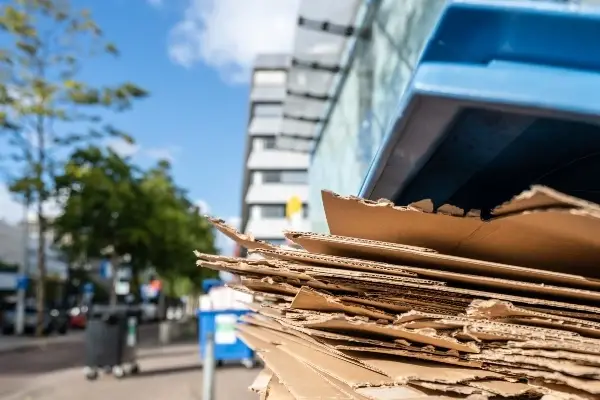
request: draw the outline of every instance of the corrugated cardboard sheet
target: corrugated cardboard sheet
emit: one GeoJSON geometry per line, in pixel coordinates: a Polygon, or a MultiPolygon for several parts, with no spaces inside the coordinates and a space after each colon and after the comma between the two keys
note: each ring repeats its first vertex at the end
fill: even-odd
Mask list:
{"type": "Polygon", "coordinates": [[[477,211],[466,211],[447,205],[436,208],[427,200],[401,207],[384,200],[376,202],[322,192],[331,235],[286,231],[286,237],[303,248],[297,249],[277,247],[237,232],[220,220],[210,219],[216,228],[263,258],[250,260],[196,253],[198,266],[241,275],[242,281],[232,287],[253,294],[256,301],[248,306],[255,313],[241,318],[237,335],[255,350],[266,366],[250,388],[263,399],[350,399],[354,400],[431,399],[600,399],[600,223],[600,206],[541,187],[534,188],[497,207],[489,220],[482,220],[477,211]]]}

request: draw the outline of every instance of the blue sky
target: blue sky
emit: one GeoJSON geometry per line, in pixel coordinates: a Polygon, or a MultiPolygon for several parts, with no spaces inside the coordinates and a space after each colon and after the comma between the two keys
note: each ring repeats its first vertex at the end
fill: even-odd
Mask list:
{"type": "MultiPolygon", "coordinates": [[[[92,59],[84,68],[82,77],[95,83],[117,83],[130,80],[150,91],[151,97],[137,104],[133,110],[114,118],[114,124],[134,136],[137,142],[134,147],[121,142],[110,142],[114,149],[132,156],[142,165],[148,165],[160,158],[170,158],[177,183],[188,189],[191,197],[212,213],[236,223],[240,210],[243,155],[248,111],[249,71],[255,55],[262,52],[281,52],[290,50],[299,0],[75,0],[71,4],[89,8],[108,39],[115,42],[122,55],[117,59],[92,59]]],[[[0,187],[0,209],[9,210],[2,199],[5,195],[0,187]]]]}

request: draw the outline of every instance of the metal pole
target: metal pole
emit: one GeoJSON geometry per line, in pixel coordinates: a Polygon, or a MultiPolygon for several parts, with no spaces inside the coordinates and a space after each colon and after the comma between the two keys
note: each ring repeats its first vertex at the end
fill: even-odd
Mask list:
{"type": "Polygon", "coordinates": [[[24,333],[25,319],[25,311],[26,289],[21,282],[28,273],[29,265],[29,223],[28,218],[29,202],[27,199],[24,204],[23,231],[23,239],[24,243],[23,248],[23,262],[19,264],[18,275],[17,301],[15,313],[15,335],[21,335],[24,333]]]}
{"type": "Polygon", "coordinates": [[[214,400],[214,395],[215,367],[216,366],[215,357],[215,339],[214,332],[207,332],[206,337],[206,341],[204,350],[203,369],[203,391],[202,400],[214,400]]]}

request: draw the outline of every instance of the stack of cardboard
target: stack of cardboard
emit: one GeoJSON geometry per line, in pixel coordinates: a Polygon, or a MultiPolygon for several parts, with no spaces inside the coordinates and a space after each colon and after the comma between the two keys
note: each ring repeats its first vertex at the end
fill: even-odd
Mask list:
{"type": "Polygon", "coordinates": [[[243,278],[237,289],[254,294],[257,301],[238,326],[238,335],[264,360],[265,368],[251,388],[268,400],[293,399],[348,399],[503,398],[600,399],[600,206],[541,187],[535,187],[494,210],[490,219],[483,220],[478,213],[444,205],[436,210],[429,200],[401,207],[384,200],[375,202],[323,192],[323,202],[331,234],[285,232],[286,237],[304,249],[298,250],[279,248],[235,231],[220,220],[210,219],[217,229],[264,259],[254,260],[197,254],[199,266],[235,273],[243,278]]]}

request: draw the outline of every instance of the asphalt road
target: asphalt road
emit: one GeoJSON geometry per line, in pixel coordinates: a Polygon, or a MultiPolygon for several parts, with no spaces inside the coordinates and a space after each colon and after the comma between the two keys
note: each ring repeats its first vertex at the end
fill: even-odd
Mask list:
{"type": "MultiPolygon", "coordinates": [[[[202,370],[200,364],[197,345],[192,343],[159,347],[157,343],[158,331],[156,326],[149,325],[140,327],[139,361],[142,371],[140,375],[117,380],[110,376],[101,376],[97,381],[89,382],[85,380],[82,372],[84,364],[84,345],[82,337],[67,343],[60,343],[24,352],[0,354],[0,400],[79,400],[83,398],[91,400],[111,398],[111,400],[129,400],[133,398],[143,398],[147,400],[190,400],[201,399],[202,370]]],[[[237,366],[219,368],[216,376],[215,393],[215,400],[235,399],[240,400],[254,400],[258,396],[246,390],[260,370],[250,370],[237,366]]]]}

